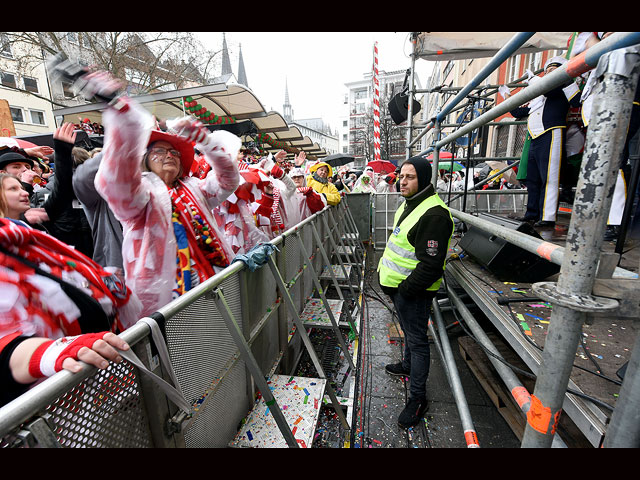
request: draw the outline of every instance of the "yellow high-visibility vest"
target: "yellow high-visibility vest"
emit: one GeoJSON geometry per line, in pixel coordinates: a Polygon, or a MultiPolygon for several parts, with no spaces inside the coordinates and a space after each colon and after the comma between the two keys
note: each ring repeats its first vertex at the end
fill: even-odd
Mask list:
{"type": "MultiPolygon", "coordinates": [[[[397,208],[394,219],[394,229],[387,242],[385,249],[378,265],[379,279],[381,285],[389,287],[397,288],[399,284],[411,274],[419,262],[415,253],[415,249],[408,240],[407,236],[409,232],[426,212],[433,207],[440,206],[446,209],[453,223],[450,211],[446,205],[436,193],[424,200],[398,225],[403,208],[397,208]]],[[[425,290],[429,291],[438,291],[442,279],[442,276],[425,290]]],[[[449,247],[451,235],[447,244],[447,250],[449,247]]],[[[443,262],[442,268],[444,273],[445,262],[443,262]]],[[[452,225],[451,236],[454,230],[452,225]]]]}

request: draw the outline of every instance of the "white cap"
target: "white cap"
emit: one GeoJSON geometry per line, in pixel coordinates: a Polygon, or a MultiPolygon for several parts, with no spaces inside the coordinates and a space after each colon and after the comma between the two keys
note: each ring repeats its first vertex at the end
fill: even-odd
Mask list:
{"type": "Polygon", "coordinates": [[[556,56],[546,61],[544,69],[546,70],[549,65],[556,63],[562,65],[563,65],[568,62],[567,61],[565,57],[560,56],[556,56]]]}
{"type": "Polygon", "coordinates": [[[299,167],[295,167],[289,172],[289,176],[291,177],[300,176],[305,176],[305,172],[300,168],[299,167]]]}

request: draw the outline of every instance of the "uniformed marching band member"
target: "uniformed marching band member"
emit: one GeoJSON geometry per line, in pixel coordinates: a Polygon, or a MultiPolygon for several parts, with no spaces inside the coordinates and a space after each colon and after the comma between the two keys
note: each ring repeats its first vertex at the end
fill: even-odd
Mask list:
{"type": "MultiPolygon", "coordinates": [[[[627,192],[627,184],[631,171],[631,166],[629,162],[629,143],[636,133],[640,125],[640,88],[636,87],[629,127],[624,147],[621,167],[618,171],[610,209],[607,222],[607,229],[605,233],[605,240],[613,240],[617,239],[625,208],[627,192]]],[[[583,124],[587,127],[589,126],[594,96],[593,91],[597,81],[594,68],[590,73],[581,95],[582,108],[581,113],[583,124]]],[[[586,43],[586,48],[589,48],[610,35],[615,32],[589,32],[592,33],[586,43]]]]}
{"type": "Polygon", "coordinates": [[[410,376],[410,397],[398,420],[399,427],[411,428],[420,421],[427,409],[426,382],[429,373],[430,353],[427,331],[431,304],[437,293],[443,276],[447,252],[454,229],[454,223],[448,207],[440,198],[431,183],[432,172],[430,162],[423,157],[411,157],[402,164],[399,176],[400,193],[405,199],[396,212],[394,219],[394,228],[378,265],[379,282],[383,290],[393,301],[405,339],[403,358],[400,363],[385,365],[385,371],[391,375],[410,376]]]}
{"type": "MultiPolygon", "coordinates": [[[[532,139],[528,157],[526,184],[528,192],[527,211],[518,220],[530,222],[539,227],[555,226],[559,197],[560,169],[565,153],[565,135],[567,114],[570,107],[579,107],[580,92],[577,84],[573,81],[568,85],[558,87],[533,99],[527,107],[519,107],[510,112],[513,117],[518,118],[528,117],[527,125],[529,134],[532,139]]],[[[557,56],[548,60],[545,65],[545,74],[550,73],[568,61],[563,57],[557,56]]],[[[531,77],[529,84],[540,79],[537,77],[531,77]]]]}

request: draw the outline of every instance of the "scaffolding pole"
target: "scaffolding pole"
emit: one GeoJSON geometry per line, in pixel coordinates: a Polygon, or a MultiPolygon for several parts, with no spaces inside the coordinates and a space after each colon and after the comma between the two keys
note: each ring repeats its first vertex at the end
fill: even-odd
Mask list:
{"type": "Polygon", "coordinates": [[[548,332],[522,442],[522,447],[550,447],[555,434],[583,325],[589,312],[608,312],[619,306],[617,301],[592,296],[607,217],[626,136],[640,69],[640,50],[637,46],[624,50],[619,50],[602,55],[595,73],[598,77],[590,126],[587,132],[583,162],[577,186],[572,217],[567,237],[569,245],[565,251],[558,283],[544,282],[534,284],[533,289],[536,294],[553,304],[548,332]]]}

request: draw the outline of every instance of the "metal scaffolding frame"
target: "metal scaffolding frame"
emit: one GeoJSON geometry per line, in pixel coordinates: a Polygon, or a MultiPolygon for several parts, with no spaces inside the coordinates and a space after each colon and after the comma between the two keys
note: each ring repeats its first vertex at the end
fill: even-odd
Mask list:
{"type": "MultiPolygon", "coordinates": [[[[593,117],[588,130],[580,176],[565,248],[507,229],[452,208],[452,215],[463,222],[470,223],[524,249],[561,266],[558,283],[540,282],[533,285],[534,292],[553,305],[552,317],[536,380],[535,389],[526,406],[527,423],[521,447],[550,447],[554,442],[557,423],[567,393],[572,362],[579,342],[580,328],[589,315],[604,312],[615,312],[621,307],[617,300],[594,295],[596,277],[603,278],[604,262],[600,250],[618,168],[629,122],[633,98],[640,74],[640,32],[617,32],[570,60],[565,64],[441,139],[440,135],[445,117],[486,78],[532,36],[533,32],[518,32],[434,118],[430,119],[416,135],[412,135],[412,100],[416,92],[413,81],[416,57],[416,42],[413,41],[408,109],[408,137],[405,158],[411,157],[412,148],[425,133],[434,128],[435,138],[433,145],[416,155],[425,155],[433,151],[433,171],[432,184],[436,185],[441,148],[521,105],[595,68],[598,81],[594,100],[593,117]]],[[[603,443],[603,447],[639,447],[640,441],[640,337],[635,343],[616,406],[603,443]]],[[[632,281],[627,286],[633,294],[640,293],[640,282],[637,275],[619,268],[609,268],[609,280],[632,281]]],[[[502,377],[512,384],[513,380],[506,372],[502,377]]]]}

